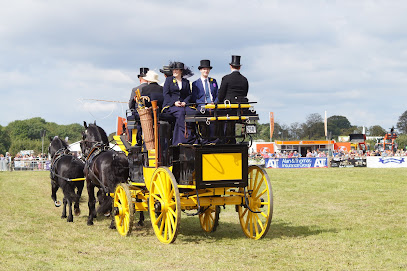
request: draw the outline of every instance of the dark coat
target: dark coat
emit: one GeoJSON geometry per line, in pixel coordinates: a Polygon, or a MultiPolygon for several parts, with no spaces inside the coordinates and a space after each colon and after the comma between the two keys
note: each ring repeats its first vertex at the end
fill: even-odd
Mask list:
{"type": "MultiPolygon", "coordinates": [[[[192,96],[191,101],[192,103],[203,104],[205,103],[205,92],[202,80],[201,81],[201,77],[192,83],[192,96]]],[[[209,84],[212,97],[214,103],[217,103],[218,89],[218,85],[215,79],[210,77],[208,77],[208,84],[209,84]]]]}
{"type": "Polygon", "coordinates": [[[182,89],[179,89],[178,85],[174,76],[171,76],[166,78],[163,89],[164,100],[163,105],[164,108],[168,106],[173,106],[176,101],[182,101],[180,102],[190,103],[191,95],[191,90],[189,80],[182,78],[182,89]]]}
{"type": "MultiPolygon", "coordinates": [[[[163,87],[162,87],[156,83],[151,83],[149,84],[143,88],[142,96],[147,96],[149,97],[151,101],[156,100],[157,100],[157,103],[160,109],[162,109],[163,102],[164,98],[163,93],[163,87]]],[[[151,102],[146,102],[146,104],[145,105],[149,107],[151,106],[151,102]]]]}
{"type": "Polygon", "coordinates": [[[218,103],[223,103],[224,100],[228,100],[232,103],[236,103],[238,102],[243,103],[248,102],[247,95],[249,87],[248,80],[242,75],[241,75],[239,71],[233,71],[232,73],[225,76],[222,79],[221,85],[219,89],[218,96],[218,103]]]}
{"type": "Polygon", "coordinates": [[[136,97],[136,92],[138,88],[140,91],[141,96],[142,94],[143,89],[146,85],[147,87],[147,83],[143,83],[138,86],[132,89],[130,98],[129,103],[129,108],[131,109],[135,109],[135,105],[136,103],[134,99],[135,95],[136,97]]]}

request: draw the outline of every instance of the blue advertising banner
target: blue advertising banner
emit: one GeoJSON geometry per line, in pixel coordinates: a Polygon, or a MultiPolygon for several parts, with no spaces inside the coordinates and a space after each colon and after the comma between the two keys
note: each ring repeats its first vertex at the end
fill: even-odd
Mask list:
{"type": "Polygon", "coordinates": [[[271,158],[265,158],[265,167],[268,168],[322,168],[327,167],[327,158],[325,157],[318,157],[316,158],[281,158],[277,159],[271,158]]]}

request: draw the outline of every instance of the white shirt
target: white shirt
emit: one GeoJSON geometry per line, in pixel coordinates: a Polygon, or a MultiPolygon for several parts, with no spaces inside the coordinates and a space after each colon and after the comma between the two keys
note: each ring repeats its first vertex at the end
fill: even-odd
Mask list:
{"type": "MultiPolygon", "coordinates": [[[[213,99],[210,86],[210,82],[209,77],[205,78],[201,76],[200,78],[202,82],[203,87],[204,85],[204,91],[205,89],[205,80],[207,80],[208,84],[210,97],[211,101],[205,101],[208,103],[213,102],[213,99]]],[[[204,93],[205,99],[206,97],[206,93],[204,93]]]]}

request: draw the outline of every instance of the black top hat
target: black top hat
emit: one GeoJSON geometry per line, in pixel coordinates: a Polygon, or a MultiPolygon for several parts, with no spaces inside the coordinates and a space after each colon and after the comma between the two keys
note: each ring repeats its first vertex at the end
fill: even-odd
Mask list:
{"type": "Polygon", "coordinates": [[[167,76],[171,76],[172,75],[172,71],[171,71],[169,66],[163,66],[163,69],[159,69],[161,70],[159,71],[167,76]]]}
{"type": "Polygon", "coordinates": [[[241,56],[236,55],[232,55],[232,59],[231,63],[229,63],[230,65],[239,67],[241,66],[240,64],[240,60],[241,56]]]}
{"type": "Polygon", "coordinates": [[[180,62],[174,62],[171,66],[170,68],[171,70],[176,69],[184,70],[184,63],[180,62]]]}
{"type": "Polygon", "coordinates": [[[147,73],[149,70],[149,68],[143,67],[141,68],[140,69],[140,75],[139,73],[138,78],[141,77],[145,77],[147,73]]]}
{"type": "Polygon", "coordinates": [[[199,65],[198,70],[202,69],[203,68],[207,68],[212,69],[212,66],[210,66],[210,60],[201,60],[200,63],[200,67],[199,65]]]}

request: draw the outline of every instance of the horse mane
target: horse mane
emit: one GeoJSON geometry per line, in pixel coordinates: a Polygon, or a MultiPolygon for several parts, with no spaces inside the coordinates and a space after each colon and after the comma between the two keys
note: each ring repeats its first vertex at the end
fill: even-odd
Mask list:
{"type": "Polygon", "coordinates": [[[53,140],[59,139],[59,141],[63,146],[64,148],[68,148],[69,146],[67,142],[61,139],[57,136],[55,136],[53,140]]]}
{"type": "Polygon", "coordinates": [[[94,136],[96,141],[100,141],[104,144],[108,146],[109,145],[109,141],[106,133],[103,129],[95,124],[89,124],[88,129],[89,131],[89,129],[94,131],[94,136]]]}

